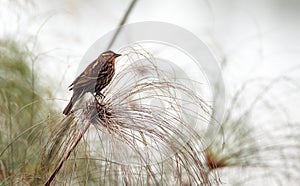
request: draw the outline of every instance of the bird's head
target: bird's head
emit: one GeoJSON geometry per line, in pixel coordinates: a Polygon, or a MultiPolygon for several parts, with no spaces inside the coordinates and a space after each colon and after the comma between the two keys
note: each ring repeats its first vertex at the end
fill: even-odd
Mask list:
{"type": "Polygon", "coordinates": [[[101,58],[105,61],[110,62],[114,62],[117,57],[121,56],[121,54],[114,53],[114,52],[109,50],[109,51],[104,52],[98,57],[101,58]]]}

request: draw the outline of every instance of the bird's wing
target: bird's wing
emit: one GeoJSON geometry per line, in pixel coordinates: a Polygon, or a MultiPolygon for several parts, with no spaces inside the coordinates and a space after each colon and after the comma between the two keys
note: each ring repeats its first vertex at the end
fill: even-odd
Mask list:
{"type": "Polygon", "coordinates": [[[96,83],[98,76],[99,69],[103,68],[101,66],[103,65],[102,62],[97,59],[92,62],[92,63],[88,65],[84,71],[77,77],[69,87],[70,89],[68,90],[72,90],[75,88],[81,88],[86,86],[91,85],[94,83],[96,84],[96,83]]]}

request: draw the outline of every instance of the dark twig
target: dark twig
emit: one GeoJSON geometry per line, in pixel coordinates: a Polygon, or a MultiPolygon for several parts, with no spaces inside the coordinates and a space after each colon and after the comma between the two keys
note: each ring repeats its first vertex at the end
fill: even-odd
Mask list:
{"type": "Polygon", "coordinates": [[[109,50],[111,48],[115,41],[122,28],[122,27],[126,22],[128,17],[137,1],[138,0],[132,0],[132,1],[129,6],[123,17],[118,26],[118,28],[110,42],[108,46],[107,45],[107,50],[109,50]]]}
{"type": "Polygon", "coordinates": [[[83,131],[79,131],[79,133],[77,137],[75,139],[73,143],[72,143],[70,148],[65,154],[57,165],[55,169],[52,173],[50,177],[48,179],[44,184],[44,186],[50,186],[51,182],[52,182],[56,175],[62,167],[65,162],[69,157],[70,155],[76,147],[82,138],[83,136],[90,126],[90,122],[87,122],[87,124],[84,128],[83,131]]]}

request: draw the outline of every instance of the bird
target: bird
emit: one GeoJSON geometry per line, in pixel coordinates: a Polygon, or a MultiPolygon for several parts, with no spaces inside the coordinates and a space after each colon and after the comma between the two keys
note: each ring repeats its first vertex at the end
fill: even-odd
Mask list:
{"type": "Polygon", "coordinates": [[[63,111],[63,114],[68,115],[71,111],[73,106],[84,94],[89,92],[96,96],[105,97],[101,92],[111,81],[114,75],[115,71],[115,61],[117,57],[121,56],[121,54],[114,53],[114,52],[110,50],[100,54],[97,59],[96,59],[86,67],[86,68],[73,82],[69,87],[69,91],[73,90],[73,94],[68,104],[63,111]]]}

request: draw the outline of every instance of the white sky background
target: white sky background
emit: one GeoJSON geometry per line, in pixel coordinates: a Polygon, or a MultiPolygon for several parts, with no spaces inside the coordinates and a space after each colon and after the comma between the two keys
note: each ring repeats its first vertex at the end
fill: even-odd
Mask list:
{"type": "MultiPolygon", "coordinates": [[[[288,69],[293,68],[299,64],[298,60],[300,48],[299,44],[300,38],[300,19],[298,11],[300,7],[300,3],[296,1],[271,0],[267,1],[201,1],[195,0],[185,1],[181,0],[149,1],[139,1],[128,19],[129,23],[141,21],[162,21],[172,23],[187,29],[209,44],[217,56],[221,57],[225,56],[232,78],[238,79],[261,75],[277,75],[288,69]]],[[[63,1],[26,1],[26,3],[12,1],[1,3],[1,37],[8,36],[23,40],[34,36],[40,27],[42,27],[38,35],[35,53],[47,52],[48,57],[53,59],[47,59],[46,70],[53,77],[60,79],[64,74],[67,85],[75,76],[74,72],[81,58],[88,48],[100,37],[107,32],[115,28],[127,7],[130,1],[119,1],[115,0],[109,1],[93,0],[89,1],[71,0],[63,1]],[[66,74],[62,73],[67,64],[71,67],[66,74]]]]}
{"type": "MultiPolygon", "coordinates": [[[[229,97],[247,80],[254,78],[260,78],[277,77],[281,75],[289,75],[299,81],[300,33],[300,1],[268,0],[245,1],[235,0],[219,1],[191,0],[187,1],[181,0],[166,0],[162,1],[154,0],[149,1],[139,0],[129,17],[128,23],[143,21],[159,21],[173,23],[190,31],[207,43],[217,57],[225,66],[223,73],[227,93],[229,97]]],[[[12,1],[2,0],[0,10],[0,38],[10,37],[28,43],[31,51],[34,37],[37,36],[36,47],[32,50],[36,54],[42,54],[35,66],[44,76],[40,78],[40,82],[49,82],[49,76],[52,81],[48,83],[54,90],[55,97],[59,105],[64,106],[71,95],[67,88],[77,75],[80,60],[91,45],[99,38],[116,27],[131,1],[119,0],[106,1],[102,0],[92,0],[88,1],[78,0],[50,1],[12,1]]],[[[298,114],[299,96],[295,88],[287,89],[287,84],[277,87],[273,97],[288,109],[288,113],[294,117],[298,114]]],[[[251,100],[263,88],[259,86],[252,86],[248,92],[247,99],[251,100]]]]}
{"type": "MultiPolygon", "coordinates": [[[[250,87],[245,95],[245,107],[248,100],[253,100],[259,92],[264,90],[262,84],[271,78],[286,75],[292,78],[294,84],[280,83],[272,89],[266,98],[272,106],[286,111],[289,121],[295,122],[300,120],[299,114],[300,96],[299,92],[300,72],[300,1],[270,0],[228,0],[224,1],[216,0],[207,1],[203,0],[142,0],[137,3],[129,17],[128,23],[143,21],[159,21],[173,23],[190,31],[207,43],[224,67],[223,75],[228,98],[247,80],[255,78],[259,79],[257,83],[250,87]]],[[[92,0],[32,1],[14,1],[0,0],[0,37],[5,38],[9,37],[24,42],[28,41],[32,42],[37,35],[37,44],[34,50],[35,54],[43,54],[36,64],[36,68],[44,75],[40,77],[40,82],[47,82],[54,90],[55,97],[59,106],[64,107],[72,94],[66,89],[77,75],[77,71],[81,58],[92,44],[103,35],[116,27],[131,1],[119,0],[92,0]]],[[[275,116],[282,117],[275,110],[274,113],[261,114],[261,121],[273,120],[280,121],[275,116]]],[[[262,107],[256,112],[261,112],[267,108],[262,107]]]]}
{"type": "MultiPolygon", "coordinates": [[[[261,83],[265,78],[283,75],[291,76],[299,83],[300,31],[300,1],[269,0],[243,1],[238,0],[216,1],[192,0],[188,1],[180,0],[166,0],[162,1],[154,0],[148,1],[142,0],[137,3],[129,17],[128,23],[143,21],[160,21],[172,23],[182,27],[190,31],[207,43],[219,60],[225,64],[224,75],[226,90],[229,97],[248,79],[257,78],[262,78],[261,83]]],[[[40,78],[40,82],[49,82],[49,76],[52,81],[49,86],[54,89],[55,97],[61,106],[65,105],[71,95],[67,90],[67,86],[71,83],[78,73],[78,68],[81,58],[92,44],[103,35],[116,27],[128,6],[130,1],[113,0],[109,1],[99,0],[92,0],[88,1],[78,0],[50,1],[1,1],[0,11],[0,38],[10,37],[28,43],[31,50],[35,35],[37,38],[36,47],[32,50],[36,54],[42,54],[36,64],[36,68],[44,75],[40,78]]],[[[299,96],[295,87],[283,84],[270,94],[270,98],[287,108],[288,113],[295,119],[298,114],[299,96]]],[[[249,91],[249,100],[263,88],[259,86],[252,86],[249,91]]]]}
{"type": "MultiPolygon", "coordinates": [[[[299,68],[300,46],[300,17],[299,13],[300,1],[269,0],[243,1],[237,0],[217,1],[181,0],[147,1],[143,0],[137,2],[129,18],[128,23],[143,21],[160,21],[172,23],[182,27],[192,32],[208,44],[220,61],[226,60],[224,72],[224,77],[228,94],[232,94],[245,80],[257,77],[274,77],[284,74],[293,74],[289,70],[294,69],[293,75],[298,76],[294,68],[299,68]]],[[[0,17],[2,28],[0,32],[2,37],[9,36],[21,40],[32,39],[37,34],[37,45],[34,50],[35,53],[45,53],[37,63],[37,68],[52,79],[56,98],[67,100],[71,94],[66,88],[75,78],[81,58],[91,45],[104,34],[115,28],[131,1],[115,0],[110,1],[98,0],[85,1],[81,0],[66,0],[64,1],[28,1],[24,2],[12,1],[2,3],[0,17]]],[[[295,105],[295,99],[290,103],[295,105]]],[[[41,80],[50,81],[43,77],[41,80]]],[[[291,112],[296,110],[291,108],[291,112]]]]}

